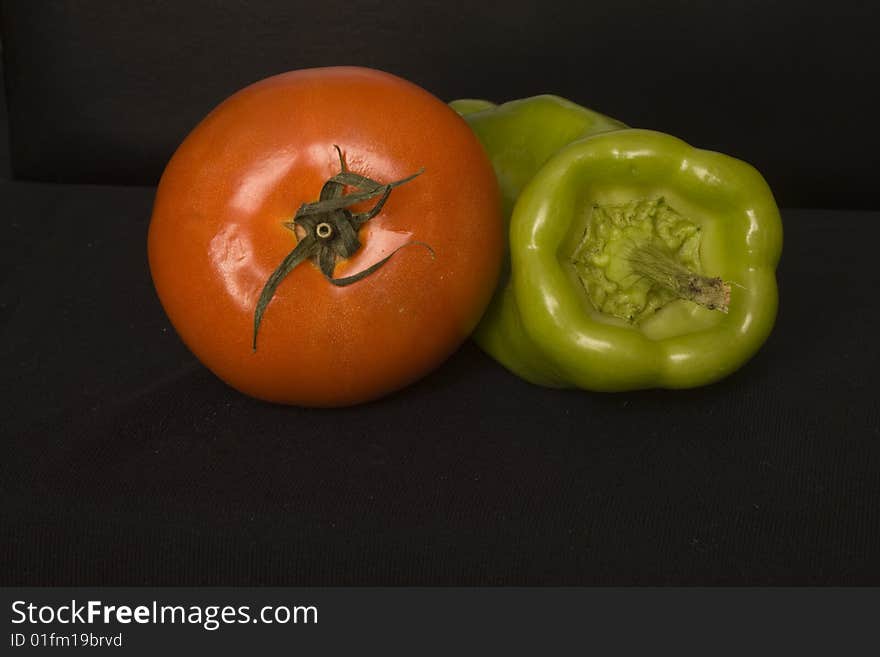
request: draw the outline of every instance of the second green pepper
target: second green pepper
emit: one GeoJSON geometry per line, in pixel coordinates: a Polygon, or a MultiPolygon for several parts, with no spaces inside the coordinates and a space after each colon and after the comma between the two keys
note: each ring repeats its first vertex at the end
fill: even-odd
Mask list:
{"type": "MultiPolygon", "coordinates": [[[[496,105],[486,100],[466,99],[453,101],[449,104],[465,118],[484,146],[496,172],[502,197],[502,215],[509,222],[514,206],[523,189],[545,163],[562,148],[574,141],[588,136],[627,127],[623,123],[557,96],[541,95],[496,105]]],[[[529,359],[518,356],[527,352],[519,343],[520,333],[508,330],[510,308],[505,299],[510,294],[509,279],[509,252],[505,258],[500,285],[473,336],[480,346],[502,364],[527,379],[538,381],[542,379],[529,363],[529,359]]]]}

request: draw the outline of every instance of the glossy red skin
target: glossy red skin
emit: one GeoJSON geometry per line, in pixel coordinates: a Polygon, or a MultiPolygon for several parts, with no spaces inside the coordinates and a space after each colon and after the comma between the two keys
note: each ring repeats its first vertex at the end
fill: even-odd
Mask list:
{"type": "Polygon", "coordinates": [[[444,361],[472,331],[493,292],[499,271],[503,240],[497,184],[485,152],[465,122],[444,103],[419,87],[394,76],[369,69],[340,67],[296,71],[269,78],[239,91],[211,112],[183,142],[164,171],[156,196],[148,241],[149,262],[157,293],[176,331],[196,356],[219,377],[243,393],[269,401],[308,406],[341,406],[377,398],[419,379],[444,361]],[[311,260],[300,265],[281,284],[263,316],[256,353],[251,348],[255,304],[268,277],[296,244],[296,237],[281,223],[292,218],[301,203],[317,200],[323,182],[340,171],[334,144],[341,146],[349,169],[383,183],[394,181],[424,168],[424,174],[394,190],[381,213],[360,228],[361,249],[349,260],[337,263],[336,277],[357,273],[410,240],[430,244],[436,256],[414,245],[397,252],[382,268],[355,284],[340,288],[328,283],[311,260]]]}

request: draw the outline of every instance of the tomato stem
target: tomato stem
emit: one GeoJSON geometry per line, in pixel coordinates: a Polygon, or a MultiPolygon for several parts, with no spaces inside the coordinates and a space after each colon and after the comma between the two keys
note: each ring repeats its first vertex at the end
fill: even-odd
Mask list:
{"type": "Polygon", "coordinates": [[[357,231],[365,223],[380,213],[393,188],[409,182],[421,174],[423,170],[397,181],[383,184],[347,170],[341,149],[334,145],[339,158],[340,172],[323,183],[318,201],[302,204],[292,219],[283,224],[295,234],[298,230],[304,235],[266,281],[255,307],[252,348],[255,353],[257,346],[257,337],[264,314],[278,287],[291,271],[310,258],[319,268],[329,283],[340,287],[356,283],[376,271],[402,248],[412,245],[424,246],[434,258],[434,250],[422,241],[406,243],[378,262],[351,276],[334,278],[335,265],[338,259],[351,257],[361,246],[357,231]],[[354,204],[379,197],[378,201],[369,211],[354,214],[349,208],[354,204]],[[356,192],[344,194],[346,186],[357,188],[356,192]]]}

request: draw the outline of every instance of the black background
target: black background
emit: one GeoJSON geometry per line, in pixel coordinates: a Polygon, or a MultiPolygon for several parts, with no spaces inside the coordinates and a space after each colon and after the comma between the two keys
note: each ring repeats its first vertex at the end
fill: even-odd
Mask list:
{"type": "Polygon", "coordinates": [[[840,2],[819,11],[794,2],[694,3],[677,2],[531,3],[453,7],[446,3],[138,2],[6,2],[1,7],[13,181],[0,181],[0,404],[2,515],[0,522],[0,581],[6,584],[880,584],[880,420],[876,376],[878,361],[876,151],[877,16],[870,3],[840,2]],[[781,305],[777,328],[758,356],[735,376],[702,390],[601,395],[540,389],[519,381],[467,343],[445,366],[412,388],[372,404],[330,412],[272,406],[239,396],[206,372],[177,340],[153,293],[144,252],[155,180],[176,144],[209,108],[246,83],[291,68],[342,63],[375,66],[410,78],[446,100],[472,95],[500,100],[555,91],[639,127],[660,129],[750,161],[766,174],[784,210],[786,244],[779,272],[781,305]]]}
{"type": "Polygon", "coordinates": [[[878,208],[874,171],[880,142],[877,126],[880,53],[876,36],[880,21],[875,3],[852,0],[824,3],[766,0],[723,2],[676,0],[607,0],[452,4],[447,1],[356,0],[323,2],[202,0],[137,2],[3,0],[3,16],[14,165],[18,177],[61,182],[155,184],[171,152],[193,126],[222,99],[255,80],[290,69],[351,63],[383,69],[419,83],[441,98],[482,97],[497,101],[554,92],[635,126],[670,132],[700,147],[720,150],[753,163],[766,175],[782,206],[878,208]]]}

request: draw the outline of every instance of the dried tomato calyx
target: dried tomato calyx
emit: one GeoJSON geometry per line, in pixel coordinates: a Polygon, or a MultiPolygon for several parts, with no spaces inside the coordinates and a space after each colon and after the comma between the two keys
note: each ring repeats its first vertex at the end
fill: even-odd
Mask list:
{"type": "Polygon", "coordinates": [[[295,247],[284,259],[267,280],[262,290],[255,309],[252,348],[256,352],[258,331],[264,314],[279,285],[291,271],[307,259],[312,259],[330,284],[337,286],[347,286],[363,279],[379,269],[401,249],[413,245],[422,245],[434,256],[433,248],[422,242],[407,242],[377,262],[352,276],[335,278],[333,274],[338,259],[351,257],[361,246],[358,237],[358,230],[365,223],[380,213],[393,188],[409,182],[421,174],[422,170],[400,180],[384,184],[347,170],[340,147],[334,146],[339,157],[341,171],[323,184],[318,201],[303,204],[291,220],[284,222],[284,226],[300,236],[295,247]],[[354,214],[350,209],[351,205],[379,197],[377,203],[367,211],[354,214]],[[354,187],[357,191],[345,195],[345,187],[354,187]]]}

